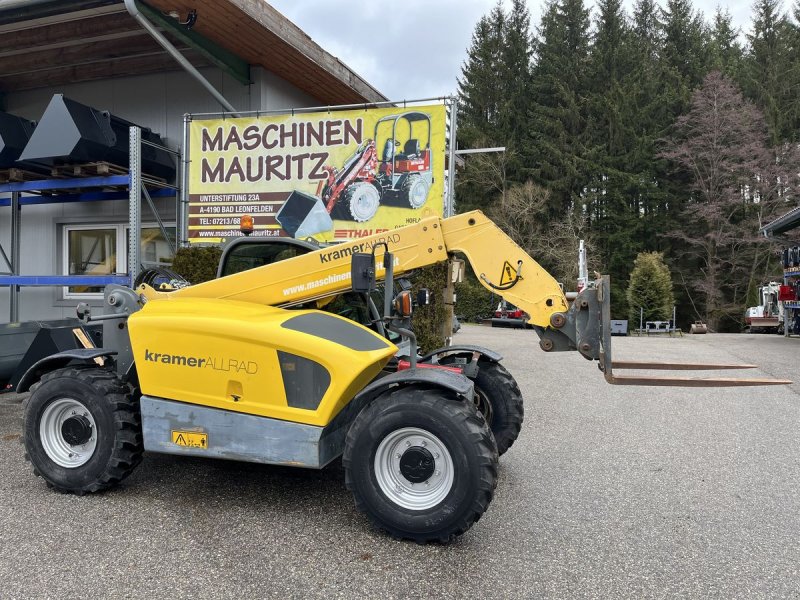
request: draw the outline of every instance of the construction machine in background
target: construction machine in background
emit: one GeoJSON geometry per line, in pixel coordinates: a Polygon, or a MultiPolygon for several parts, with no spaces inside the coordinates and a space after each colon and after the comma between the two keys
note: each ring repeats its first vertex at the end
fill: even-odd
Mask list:
{"type": "MultiPolygon", "coordinates": [[[[475,400],[478,395],[495,411],[506,408],[510,390],[519,396],[518,385],[490,350],[455,346],[419,358],[409,320],[414,302],[408,289],[393,294],[395,276],[460,255],[467,259],[483,285],[525,312],[544,352],[576,351],[599,366],[609,384],[719,386],[784,384],[783,380],[710,378],[702,379],[617,375],[619,369],[714,369],[751,367],[755,365],[672,365],[614,360],[611,354],[609,281],[603,277],[582,290],[570,307],[557,281],[479,211],[444,219],[432,217],[396,230],[311,251],[197,285],[166,291],[144,284],[134,290],[110,285],[105,291],[105,314],[95,317],[82,310],[85,322],[103,322],[103,348],[85,348],[56,354],[36,363],[21,379],[19,391],[35,386],[25,408],[24,443],[35,473],[59,491],[80,494],[111,488],[130,474],[146,451],[287,465],[318,469],[341,457],[347,483],[357,506],[380,528],[399,538],[446,542],[468,530],[483,514],[494,495],[501,444],[511,444],[491,427],[475,400]],[[318,309],[346,293],[369,295],[384,280],[382,310],[367,302],[377,332],[344,317],[318,309]],[[397,346],[385,333],[391,332],[410,343],[407,357],[396,358],[397,346]]],[[[518,434],[523,413],[509,415],[518,434]]],[[[416,303],[428,301],[424,292],[416,303]]]]}
{"type": "Polygon", "coordinates": [[[751,333],[761,332],[766,333],[783,333],[785,316],[784,306],[778,297],[782,283],[776,282],[770,282],[758,288],[759,306],[747,307],[744,317],[745,323],[751,333]]]}

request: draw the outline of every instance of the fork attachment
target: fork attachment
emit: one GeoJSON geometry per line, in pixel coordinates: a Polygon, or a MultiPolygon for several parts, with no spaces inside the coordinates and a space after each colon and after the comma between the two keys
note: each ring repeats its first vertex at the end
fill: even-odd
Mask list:
{"type": "Polygon", "coordinates": [[[607,275],[596,280],[580,292],[563,319],[556,319],[556,324],[563,324],[559,329],[536,329],[541,338],[540,345],[544,350],[558,350],[577,349],[586,359],[599,361],[599,367],[608,383],[618,385],[697,387],[735,387],[792,384],[790,380],[763,378],[703,378],[638,375],[616,375],[613,369],[672,370],[722,370],[758,368],[752,364],[721,364],[665,363],[638,361],[614,361],[612,357],[610,319],[610,281],[607,275]]]}

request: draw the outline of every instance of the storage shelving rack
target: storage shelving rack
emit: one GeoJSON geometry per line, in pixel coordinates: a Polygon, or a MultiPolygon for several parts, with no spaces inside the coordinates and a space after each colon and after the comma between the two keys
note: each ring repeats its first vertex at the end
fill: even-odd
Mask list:
{"type": "Polygon", "coordinates": [[[19,318],[19,300],[20,288],[24,286],[55,286],[78,285],[100,286],[113,283],[132,286],[141,268],[139,257],[141,232],[142,198],[146,201],[155,217],[165,239],[172,246],[173,254],[176,249],[155,206],[154,199],[174,197],[176,201],[176,223],[179,229],[183,218],[179,187],[152,178],[142,173],[141,151],[143,144],[163,150],[176,157],[178,171],[176,182],[183,181],[180,171],[183,167],[180,152],[142,139],[140,127],[132,126],[129,132],[129,145],[130,161],[128,173],[115,175],[61,179],[44,179],[0,184],[0,207],[11,207],[11,220],[10,253],[6,252],[0,244],[0,259],[8,270],[0,271],[0,287],[8,287],[10,296],[10,322],[17,322],[19,318]],[[89,275],[24,275],[20,273],[21,222],[21,207],[28,205],[81,202],[118,201],[127,199],[129,207],[128,273],[101,276],[89,275]]]}

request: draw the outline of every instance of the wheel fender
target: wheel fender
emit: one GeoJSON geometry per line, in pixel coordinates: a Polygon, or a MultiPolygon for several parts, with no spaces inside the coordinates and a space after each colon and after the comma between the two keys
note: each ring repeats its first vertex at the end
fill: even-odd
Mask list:
{"type": "Polygon", "coordinates": [[[450,346],[437,349],[425,355],[418,360],[421,362],[437,362],[440,357],[452,354],[478,354],[477,359],[484,358],[492,362],[499,362],[504,358],[499,353],[484,347],[473,345],[459,345],[455,346],[450,346]]]}
{"type": "Polygon", "coordinates": [[[450,371],[435,369],[407,369],[386,376],[371,383],[355,396],[353,402],[362,402],[366,400],[365,404],[391,387],[398,386],[412,385],[433,386],[448,389],[467,400],[471,401],[473,396],[473,384],[471,380],[463,375],[450,371]]]}
{"type": "Polygon", "coordinates": [[[408,369],[390,374],[374,381],[361,390],[334,418],[323,430],[321,441],[330,460],[341,454],[344,448],[345,436],[349,427],[363,409],[384,392],[394,387],[414,386],[443,388],[449,390],[470,403],[473,401],[474,389],[472,380],[463,375],[450,371],[434,369],[408,369]]]}
{"type": "Polygon", "coordinates": [[[44,374],[63,367],[73,361],[88,363],[92,362],[96,358],[116,355],[117,351],[99,348],[81,348],[61,352],[51,355],[38,361],[29,368],[24,374],[16,387],[16,391],[19,393],[28,391],[33,384],[40,379],[44,374]]]}

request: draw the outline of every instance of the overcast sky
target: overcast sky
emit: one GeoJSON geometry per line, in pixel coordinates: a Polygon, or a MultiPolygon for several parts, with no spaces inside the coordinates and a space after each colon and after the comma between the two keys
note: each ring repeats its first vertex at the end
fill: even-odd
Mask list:
{"type": "MultiPolygon", "coordinates": [[[[327,51],[337,57],[374,86],[391,100],[410,100],[448,95],[457,92],[457,81],[476,22],[494,6],[495,0],[325,0],[267,0],[277,9],[302,29],[327,51]]],[[[710,19],[718,4],[728,8],[736,26],[746,31],[750,26],[751,0],[694,0],[694,6],[710,19]]],[[[544,0],[528,0],[533,23],[538,24],[544,0]]],[[[626,9],[630,11],[633,0],[625,0],[626,9]]]]}

